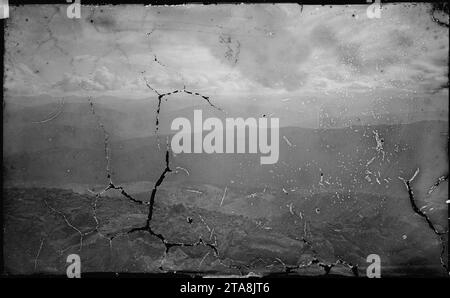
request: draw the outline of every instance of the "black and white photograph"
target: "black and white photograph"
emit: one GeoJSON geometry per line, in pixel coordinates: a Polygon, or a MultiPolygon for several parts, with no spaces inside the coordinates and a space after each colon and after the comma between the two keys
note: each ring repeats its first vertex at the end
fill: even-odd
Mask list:
{"type": "Polygon", "coordinates": [[[4,35],[3,61],[2,276],[80,278],[93,276],[122,277],[182,276],[195,279],[174,289],[179,293],[237,293],[250,295],[270,292],[271,286],[264,278],[323,278],[365,279],[376,278],[448,278],[448,213],[449,47],[449,3],[363,1],[357,4],[289,3],[187,3],[172,4],[106,3],[101,4],[80,0],[61,1],[57,3],[32,4],[2,1],[0,9],[4,35]],[[200,285],[209,278],[222,278],[224,286],[200,285]],[[239,283],[225,285],[228,278],[241,278],[239,283]]]}

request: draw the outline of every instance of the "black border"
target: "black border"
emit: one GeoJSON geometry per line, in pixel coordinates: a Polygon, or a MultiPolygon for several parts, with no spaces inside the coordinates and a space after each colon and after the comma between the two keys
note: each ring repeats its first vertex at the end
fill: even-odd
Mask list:
{"type": "MultiPolygon", "coordinates": [[[[401,289],[403,295],[423,292],[429,294],[434,292],[431,287],[445,289],[449,278],[427,278],[403,277],[397,278],[385,277],[380,279],[328,276],[309,277],[281,275],[276,277],[250,278],[213,278],[205,279],[182,273],[177,274],[169,273],[136,273],[132,274],[122,273],[82,273],[79,283],[62,284],[64,293],[53,288],[54,280],[68,280],[65,275],[45,275],[41,274],[23,275],[5,275],[3,263],[3,200],[0,200],[0,218],[2,227],[0,234],[0,238],[2,245],[0,249],[0,283],[2,291],[6,285],[13,287],[14,295],[25,290],[35,295],[42,290],[45,295],[53,293],[61,297],[66,291],[75,294],[81,289],[77,286],[90,285],[89,294],[93,295],[98,294],[103,296],[110,293],[121,294],[120,289],[125,289],[127,294],[134,294],[130,287],[122,288],[124,280],[143,291],[149,297],[160,297],[154,292],[169,296],[206,296],[208,295],[183,294],[179,292],[180,286],[188,282],[196,284],[213,284],[217,286],[226,282],[234,282],[239,283],[255,282],[270,283],[270,293],[249,294],[239,293],[214,293],[214,296],[279,296],[276,294],[287,293],[299,297],[313,295],[359,295],[376,294],[381,295],[386,294],[385,287],[401,289]],[[23,280],[30,282],[37,282],[31,287],[21,287],[23,280]],[[142,279],[151,279],[148,283],[142,283],[142,279]],[[111,282],[111,278],[122,282],[111,282]],[[133,285],[134,281],[139,281],[139,285],[133,285]],[[48,282],[52,281],[50,288],[48,282]]],[[[81,0],[81,5],[110,5],[131,4],[154,5],[203,4],[241,4],[243,1],[161,1],[111,0],[107,1],[89,0],[81,0]]],[[[353,5],[357,4],[370,5],[367,1],[356,0],[338,1],[285,1],[279,2],[259,0],[255,0],[244,3],[297,3],[301,5],[353,5]]],[[[10,6],[53,4],[70,5],[64,0],[8,0],[10,6]]],[[[446,1],[381,1],[381,3],[446,3],[446,1]]],[[[1,20],[2,33],[0,42],[2,54],[4,53],[4,40],[5,20],[1,20]]],[[[3,156],[2,162],[1,185],[3,194],[3,156]]],[[[3,123],[3,88],[1,92],[2,102],[2,125],[3,123]]],[[[4,72],[1,72],[1,81],[3,86],[4,72]]],[[[3,149],[3,132],[0,139],[3,149]]],[[[0,55],[3,66],[3,55],[0,55]]]]}

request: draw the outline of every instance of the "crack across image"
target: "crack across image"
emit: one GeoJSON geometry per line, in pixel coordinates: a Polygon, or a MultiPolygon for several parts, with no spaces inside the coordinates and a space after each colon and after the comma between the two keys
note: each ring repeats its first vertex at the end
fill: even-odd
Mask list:
{"type": "MultiPolygon", "coordinates": [[[[441,242],[442,248],[440,257],[440,261],[444,270],[448,273],[449,271],[446,262],[444,261],[446,250],[446,244],[448,241],[445,236],[448,235],[448,231],[439,231],[432,222],[429,216],[425,213],[418,207],[416,203],[411,185],[411,183],[416,177],[419,173],[419,167],[413,175],[409,180],[399,177],[399,179],[403,181],[407,189],[412,208],[415,213],[424,218],[429,227],[439,238],[441,242]]],[[[442,177],[440,177],[437,182],[432,186],[435,187],[440,184],[442,177]]]]}
{"type": "Polygon", "coordinates": [[[4,30],[3,170],[4,272],[6,276],[66,276],[69,256],[79,256],[82,274],[141,274],[146,276],[235,277],[346,277],[353,278],[392,277],[448,277],[448,52],[448,3],[383,3],[379,15],[364,5],[241,4],[231,5],[81,5],[79,17],[69,17],[66,4],[11,6],[4,30]],[[263,157],[275,157],[267,164],[263,157]]]}

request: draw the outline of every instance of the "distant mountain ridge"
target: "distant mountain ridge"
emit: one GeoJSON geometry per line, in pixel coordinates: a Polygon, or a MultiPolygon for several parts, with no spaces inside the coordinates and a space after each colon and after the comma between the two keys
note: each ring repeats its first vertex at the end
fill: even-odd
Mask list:
{"type": "MultiPolygon", "coordinates": [[[[186,117],[192,121],[194,109],[202,109],[205,118],[213,116],[223,119],[227,117],[235,118],[240,117],[246,118],[251,117],[258,118],[271,116],[280,118],[281,127],[322,128],[342,128],[357,125],[408,124],[421,121],[448,121],[448,106],[443,109],[414,111],[405,110],[401,112],[386,111],[377,113],[369,112],[352,113],[348,112],[325,113],[317,103],[308,110],[301,105],[297,107],[281,102],[277,105],[266,105],[256,100],[235,100],[229,103],[221,99],[222,112],[212,107],[204,100],[199,97],[191,96],[184,94],[178,94],[164,99],[161,105],[159,133],[164,134],[174,133],[170,130],[170,124],[175,117],[186,117]]],[[[88,97],[67,96],[63,97],[40,96],[6,96],[4,102],[4,120],[15,126],[24,124],[41,119],[46,115],[58,109],[61,102],[64,102],[62,115],[53,120],[52,123],[62,123],[77,126],[85,122],[89,123],[92,116],[89,111],[88,97]]],[[[96,97],[90,97],[94,103],[97,111],[105,123],[109,123],[115,134],[127,138],[150,136],[155,134],[156,112],[158,101],[156,95],[150,93],[148,98],[138,99],[127,99],[108,96],[96,97]]],[[[294,98],[286,103],[295,102],[294,98]]],[[[211,102],[214,103],[214,99],[210,98],[211,102]]]]}
{"type": "MultiPolygon", "coordinates": [[[[219,185],[226,185],[234,182],[236,187],[240,185],[250,185],[261,188],[276,185],[287,190],[295,188],[320,189],[350,189],[370,192],[403,191],[404,186],[397,178],[400,174],[407,175],[419,167],[426,173],[426,168],[432,168],[438,175],[446,170],[448,165],[437,162],[430,164],[432,158],[438,156],[446,158],[448,124],[445,122],[432,121],[403,125],[389,125],[365,127],[357,126],[351,128],[328,130],[316,130],[296,128],[280,128],[280,156],[277,164],[260,166],[259,154],[189,154],[183,153],[172,157],[171,162],[173,166],[180,166],[189,170],[191,175],[181,178],[186,181],[219,185]],[[374,131],[384,139],[383,151],[377,151],[374,131]],[[422,141],[416,142],[419,137],[422,141]],[[289,140],[290,146],[285,139],[289,140]]],[[[20,131],[10,136],[12,143],[5,136],[4,159],[4,176],[6,181],[34,181],[51,182],[55,185],[69,183],[104,183],[106,174],[105,170],[104,137],[102,131],[96,127],[92,129],[75,129],[65,126],[48,125],[48,128],[34,128],[35,133],[20,131]],[[7,152],[13,142],[17,151],[7,152]]],[[[112,134],[111,147],[111,164],[113,176],[116,182],[149,181],[156,180],[162,167],[166,136],[139,138],[114,141],[112,134]]]]}

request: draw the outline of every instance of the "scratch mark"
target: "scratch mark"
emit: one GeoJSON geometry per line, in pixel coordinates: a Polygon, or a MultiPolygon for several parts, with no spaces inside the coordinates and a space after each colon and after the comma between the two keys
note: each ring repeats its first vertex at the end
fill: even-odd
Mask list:
{"type": "Polygon", "coordinates": [[[283,135],[283,138],[289,147],[290,147],[294,146],[292,144],[287,137],[283,135]]]}
{"type": "Polygon", "coordinates": [[[40,245],[35,258],[34,265],[34,270],[38,269],[37,268],[38,261],[43,245],[45,238],[41,238],[40,245]]]}
{"type": "Polygon", "coordinates": [[[211,252],[207,252],[201,260],[198,266],[198,268],[200,268],[203,262],[209,254],[211,252]]]}
{"type": "Polygon", "coordinates": [[[220,206],[222,206],[224,200],[226,195],[227,190],[227,186],[226,185],[221,201],[220,206]]]}
{"type": "Polygon", "coordinates": [[[44,120],[38,121],[34,121],[30,123],[36,124],[40,124],[45,123],[51,121],[55,119],[63,112],[64,100],[65,99],[61,99],[60,102],[59,106],[57,110],[52,112],[48,115],[46,116],[44,120]]]}
{"type": "Polygon", "coordinates": [[[432,185],[428,191],[428,194],[430,194],[443,182],[448,180],[448,175],[444,175],[440,177],[439,177],[435,184],[433,186],[432,185]]]}
{"type": "Polygon", "coordinates": [[[172,173],[176,174],[180,172],[181,171],[182,171],[188,176],[190,175],[189,171],[186,169],[182,167],[179,166],[178,165],[172,173]]]}
{"type": "Polygon", "coordinates": [[[204,193],[203,192],[196,190],[190,189],[186,189],[187,192],[195,193],[200,194],[204,193]]]}
{"type": "Polygon", "coordinates": [[[385,152],[383,148],[384,139],[380,137],[380,136],[377,130],[373,130],[373,133],[375,137],[377,145],[376,146],[374,149],[376,150],[378,154],[382,153],[382,159],[384,162],[385,156],[385,152]]]}

